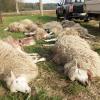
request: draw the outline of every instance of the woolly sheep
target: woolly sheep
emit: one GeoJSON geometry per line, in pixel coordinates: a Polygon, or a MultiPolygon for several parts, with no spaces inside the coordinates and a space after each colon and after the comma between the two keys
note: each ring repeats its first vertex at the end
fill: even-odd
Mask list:
{"type": "Polygon", "coordinates": [[[61,23],[63,27],[63,28],[75,26],[73,25],[77,24],[73,21],[65,20],[61,22],[61,23]]]}
{"type": "Polygon", "coordinates": [[[9,23],[8,29],[7,27],[8,31],[13,32],[27,32],[27,30],[24,25],[18,22],[14,22],[10,24],[9,23]]]}
{"type": "Polygon", "coordinates": [[[34,35],[33,35],[36,40],[38,40],[49,37],[49,35],[45,30],[41,28],[37,28],[34,32],[34,35]]]}
{"type": "Polygon", "coordinates": [[[61,26],[60,22],[54,21],[50,21],[52,22],[49,22],[43,25],[43,27],[44,29],[50,31],[48,32],[52,32],[56,34],[61,32],[63,29],[62,24],[61,26]]]}
{"type": "Polygon", "coordinates": [[[66,20],[64,21],[61,22],[61,23],[64,29],[65,28],[73,28],[81,34],[79,35],[83,38],[89,39],[90,38],[94,38],[96,37],[88,33],[88,30],[80,25],[80,24],[73,22],[75,21],[70,21],[66,20]]]}
{"type": "Polygon", "coordinates": [[[33,32],[38,28],[37,24],[33,23],[34,22],[28,19],[23,19],[25,20],[21,20],[20,23],[23,24],[28,31],[29,32],[33,32]]]}
{"type": "Polygon", "coordinates": [[[19,91],[22,92],[27,93],[31,92],[31,88],[29,87],[28,83],[36,78],[38,74],[38,67],[36,65],[33,61],[31,56],[29,56],[24,52],[20,50],[16,49],[16,47],[14,47],[8,43],[1,40],[0,41],[0,69],[1,67],[0,74],[0,79],[5,81],[7,85],[7,86],[10,90],[11,92],[15,92],[19,91]]]}
{"type": "Polygon", "coordinates": [[[12,32],[25,32],[23,33],[28,32],[33,32],[38,28],[37,24],[33,23],[32,21],[28,19],[23,19],[25,20],[22,20],[18,22],[14,22],[10,24],[9,24],[8,28],[4,29],[9,31],[12,32]]]}
{"type": "Polygon", "coordinates": [[[55,34],[57,37],[65,35],[74,35],[81,36],[81,34],[79,32],[72,28],[67,28],[63,29],[63,31],[59,34],[55,34]]]}
{"type": "Polygon", "coordinates": [[[79,32],[81,37],[86,39],[90,39],[95,38],[95,36],[90,34],[89,34],[87,29],[78,24],[76,24],[72,27],[79,32]]]}
{"type": "Polygon", "coordinates": [[[64,66],[65,72],[65,74],[67,74],[69,78],[73,81],[76,80],[80,81],[84,85],[88,83],[89,79],[91,79],[93,77],[100,77],[100,58],[98,54],[92,50],[91,49],[88,43],[83,39],[78,36],[69,35],[67,36],[68,35],[63,35],[63,36],[58,38],[57,42],[55,43],[54,50],[54,60],[56,63],[66,65],[64,66]]]}

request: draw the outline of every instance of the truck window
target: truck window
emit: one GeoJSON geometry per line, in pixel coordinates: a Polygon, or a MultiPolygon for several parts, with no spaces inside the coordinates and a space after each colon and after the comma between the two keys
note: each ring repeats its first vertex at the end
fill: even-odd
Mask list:
{"type": "Polygon", "coordinates": [[[65,4],[72,3],[76,3],[74,2],[78,3],[81,3],[85,1],[83,0],[65,0],[65,4]]]}

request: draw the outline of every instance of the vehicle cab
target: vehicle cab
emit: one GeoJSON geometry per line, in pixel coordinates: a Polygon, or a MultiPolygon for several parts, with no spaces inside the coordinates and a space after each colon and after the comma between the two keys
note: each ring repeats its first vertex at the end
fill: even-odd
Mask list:
{"type": "Polygon", "coordinates": [[[64,17],[65,19],[76,18],[80,18],[85,14],[84,11],[85,13],[84,8],[84,0],[61,0],[61,2],[57,4],[57,7],[56,12],[57,18],[64,17]]]}

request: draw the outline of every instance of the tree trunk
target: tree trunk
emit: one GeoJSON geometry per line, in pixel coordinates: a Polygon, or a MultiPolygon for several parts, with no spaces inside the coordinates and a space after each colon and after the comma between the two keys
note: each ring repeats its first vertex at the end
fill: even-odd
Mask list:
{"type": "Polygon", "coordinates": [[[40,4],[40,13],[43,17],[43,4],[42,0],[39,0],[40,4]]]}
{"type": "Polygon", "coordinates": [[[1,11],[0,12],[0,23],[3,23],[1,11]]]}
{"type": "Polygon", "coordinates": [[[16,11],[18,15],[20,13],[19,10],[18,0],[16,0],[16,11]]]}

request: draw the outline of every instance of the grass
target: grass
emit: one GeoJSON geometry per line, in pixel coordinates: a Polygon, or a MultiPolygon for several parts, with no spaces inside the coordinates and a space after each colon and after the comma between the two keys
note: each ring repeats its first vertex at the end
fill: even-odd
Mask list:
{"type": "MultiPolygon", "coordinates": [[[[100,97],[99,94],[100,92],[94,90],[96,87],[96,89],[100,89],[100,86],[97,84],[93,84],[93,89],[88,88],[81,85],[77,82],[70,82],[70,80],[64,76],[62,71],[59,69],[63,66],[59,66],[52,62],[52,58],[51,56],[52,52],[52,48],[50,46],[49,48],[43,47],[43,43],[46,43],[42,40],[38,40],[40,41],[37,41],[35,46],[32,46],[24,47],[24,50],[29,53],[38,53],[42,56],[47,58],[47,60],[46,62],[42,62],[38,63],[39,71],[39,75],[37,79],[34,83],[31,83],[32,90],[32,94],[28,99],[28,95],[27,94],[19,93],[10,93],[10,91],[5,89],[2,85],[3,85],[1,81],[0,84],[0,100],[74,100],[72,99],[79,100],[94,100],[90,98],[97,98],[96,100],[100,100],[98,99],[100,97]],[[96,95],[95,95],[91,92],[89,92],[90,90],[96,92],[96,95]],[[35,85],[35,89],[34,91],[34,87],[35,85]]],[[[23,33],[13,33],[4,31],[4,30],[8,25],[10,23],[15,21],[19,21],[27,18],[32,20],[36,23],[40,24],[47,23],[45,22],[56,20],[56,17],[54,16],[42,16],[42,17],[39,15],[30,15],[25,16],[14,16],[4,17],[3,20],[3,24],[0,24],[0,39],[5,38],[10,35],[14,38],[17,39],[25,37],[23,33]]],[[[89,23],[80,22],[82,23],[80,24],[84,27],[88,28],[90,34],[97,35],[99,40],[100,34],[98,27],[95,27],[89,23]]],[[[100,52],[100,48],[97,48],[96,50],[99,54],[100,52]]]]}

